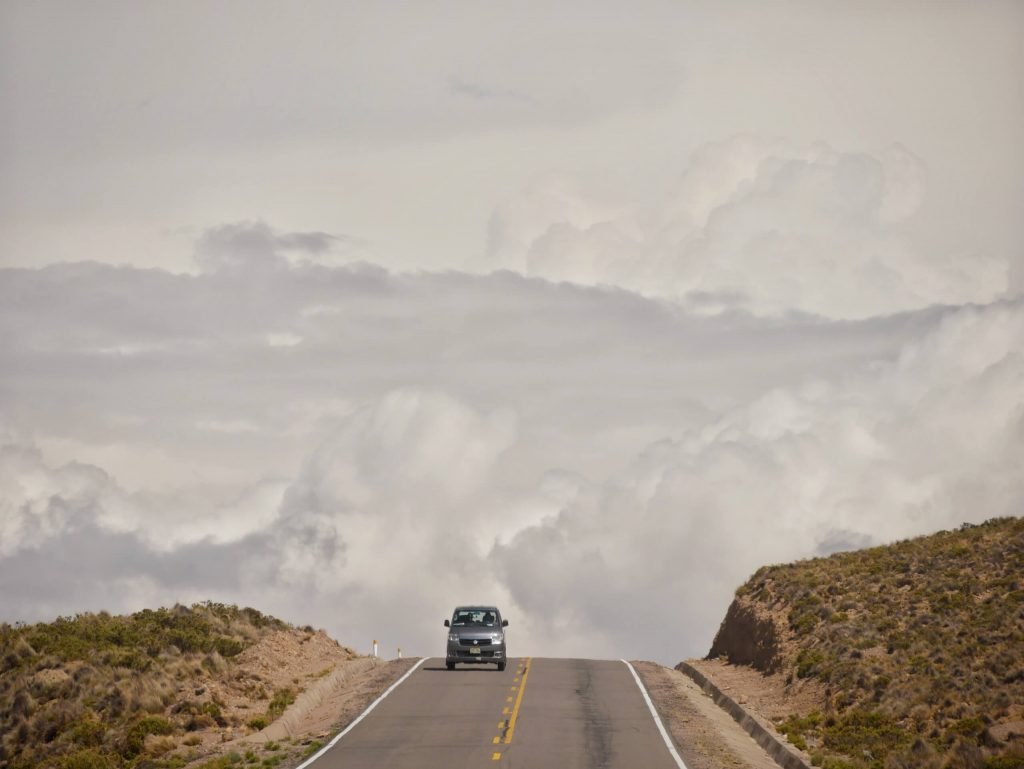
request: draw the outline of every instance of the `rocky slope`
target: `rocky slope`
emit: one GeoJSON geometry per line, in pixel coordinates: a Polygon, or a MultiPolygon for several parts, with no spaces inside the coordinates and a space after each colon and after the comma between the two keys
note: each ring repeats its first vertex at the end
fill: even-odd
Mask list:
{"type": "Polygon", "coordinates": [[[773,700],[771,718],[793,744],[808,751],[814,763],[830,769],[900,769],[907,767],[970,769],[1024,769],[1024,520],[1013,517],[880,547],[758,570],[738,591],[707,658],[756,671],[764,683],[747,687],[783,694],[773,700]]]}

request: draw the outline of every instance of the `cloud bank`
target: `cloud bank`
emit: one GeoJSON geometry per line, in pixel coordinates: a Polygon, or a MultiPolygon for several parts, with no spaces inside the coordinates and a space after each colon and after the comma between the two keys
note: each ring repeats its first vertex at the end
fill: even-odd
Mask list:
{"type": "Polygon", "coordinates": [[[936,304],[987,303],[1006,294],[1010,287],[1010,263],[1006,258],[927,248],[920,234],[921,221],[916,218],[928,188],[924,161],[899,144],[874,154],[841,152],[822,144],[802,147],[782,141],[745,136],[705,145],[694,154],[674,189],[648,210],[589,198],[564,179],[548,178],[498,209],[490,223],[490,254],[495,263],[533,275],[587,285],[615,285],[649,296],[689,301],[693,307],[714,311],[738,307],[765,316],[795,311],[836,318],[857,319],[919,309],[936,304]]]}
{"type": "MultiPolygon", "coordinates": [[[[6,362],[0,478],[0,579],[7,619],[47,619],[59,613],[214,598],[252,604],[297,622],[322,625],[347,643],[366,648],[372,638],[414,654],[438,653],[440,620],[456,601],[493,600],[507,606],[517,653],[643,656],[670,662],[705,651],[735,587],[760,565],[876,543],[1019,511],[1024,492],[1024,304],[1019,300],[920,310],[851,322],[790,313],[761,317],[733,309],[717,312],[617,288],[581,286],[514,274],[394,273],[367,265],[332,267],[286,257],[302,241],[259,223],[218,228],[199,241],[205,271],[192,276],[89,264],[1,272],[0,349],[6,362]]],[[[913,196],[895,197],[887,205],[900,214],[913,196]]]]}

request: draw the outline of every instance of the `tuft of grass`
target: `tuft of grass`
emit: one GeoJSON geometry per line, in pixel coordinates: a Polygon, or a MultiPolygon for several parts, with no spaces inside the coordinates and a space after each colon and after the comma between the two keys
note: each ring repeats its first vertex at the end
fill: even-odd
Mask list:
{"type": "Polygon", "coordinates": [[[323,747],[324,743],[319,740],[314,740],[305,748],[302,755],[303,759],[310,757],[317,752],[323,747]]]}
{"type": "Polygon", "coordinates": [[[267,718],[271,721],[275,720],[281,716],[289,706],[295,702],[295,694],[293,690],[286,687],[276,691],[271,699],[266,712],[267,718]]]}
{"type": "Polygon", "coordinates": [[[134,723],[127,731],[120,754],[127,758],[133,758],[144,751],[146,737],[152,735],[171,735],[175,730],[173,724],[166,719],[158,716],[146,716],[134,723]]]}
{"type": "Polygon", "coordinates": [[[231,769],[242,764],[242,756],[236,752],[231,753],[204,762],[196,766],[195,769],[231,769]]]}
{"type": "Polygon", "coordinates": [[[60,769],[114,769],[117,765],[111,757],[95,749],[90,748],[73,752],[61,757],[56,765],[60,769]]]}

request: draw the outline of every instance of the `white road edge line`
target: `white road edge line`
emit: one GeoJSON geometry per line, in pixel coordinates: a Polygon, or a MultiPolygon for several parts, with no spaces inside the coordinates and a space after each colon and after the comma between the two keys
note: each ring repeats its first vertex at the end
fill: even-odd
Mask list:
{"type": "Polygon", "coordinates": [[[296,769],[304,769],[312,764],[328,751],[372,711],[394,690],[415,672],[415,670],[430,658],[421,658],[418,662],[368,706],[360,715],[326,745],[308,759],[299,765],[296,769]]]}
{"type": "Polygon", "coordinates": [[[659,731],[669,751],[677,766],[681,769],[688,769],[679,755],[666,730],[645,687],[632,665],[623,658],[621,661],[625,664],[632,674],[635,681],[638,686],[659,731]]]}

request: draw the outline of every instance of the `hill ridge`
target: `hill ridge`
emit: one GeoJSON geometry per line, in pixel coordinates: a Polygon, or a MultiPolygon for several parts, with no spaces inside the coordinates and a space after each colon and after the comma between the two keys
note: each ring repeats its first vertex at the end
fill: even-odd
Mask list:
{"type": "MultiPolygon", "coordinates": [[[[296,627],[247,607],[205,602],[188,607],[179,605],[118,616],[103,612],[61,617],[50,623],[0,625],[0,767],[7,769],[49,768],[56,769],[178,769],[278,720],[307,686],[365,659],[310,626],[296,627]]],[[[274,762],[277,746],[272,743],[259,760],[274,762]]]]}

